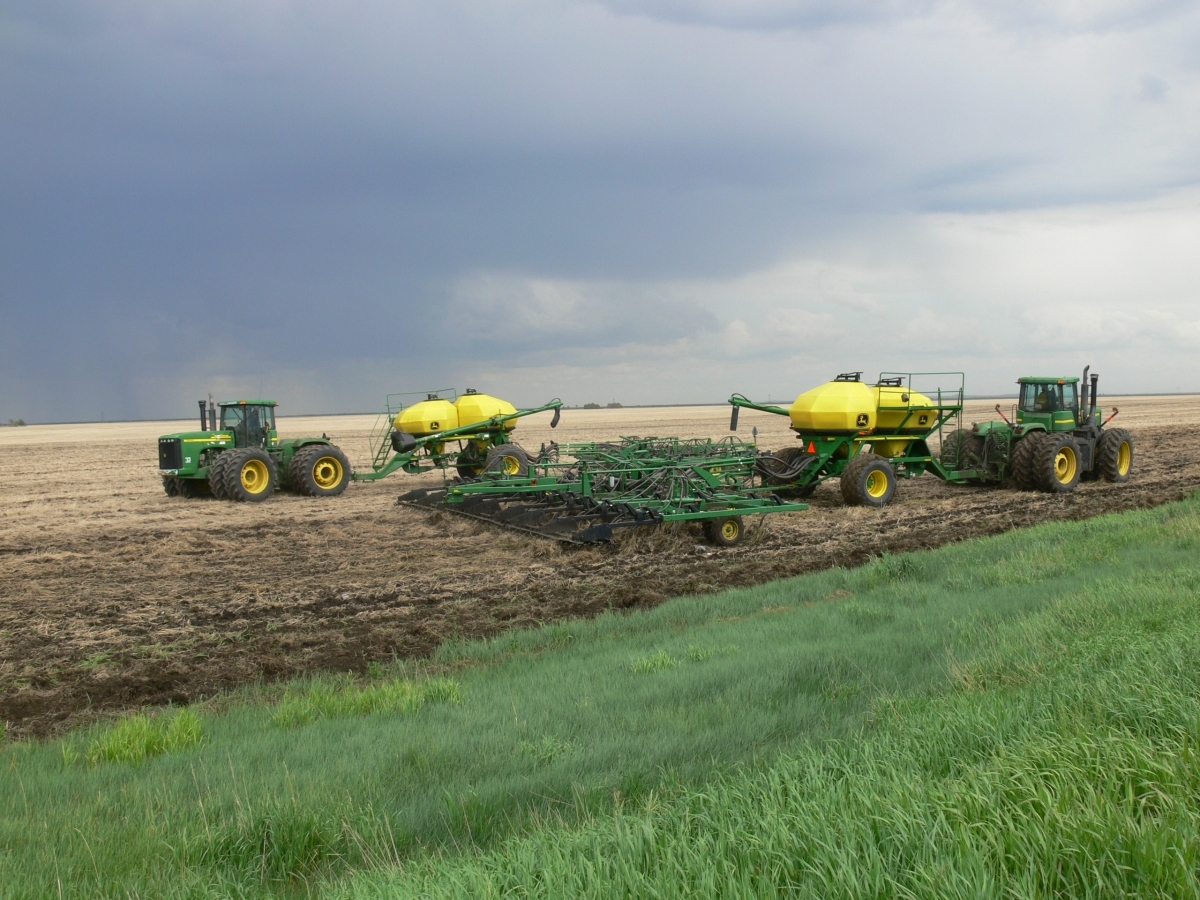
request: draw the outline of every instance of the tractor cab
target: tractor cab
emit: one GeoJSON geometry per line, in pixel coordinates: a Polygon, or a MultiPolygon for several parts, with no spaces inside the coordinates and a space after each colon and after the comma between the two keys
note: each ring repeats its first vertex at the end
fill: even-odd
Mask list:
{"type": "Polygon", "coordinates": [[[234,445],[239,448],[248,447],[266,448],[277,441],[277,436],[274,409],[277,404],[273,401],[261,400],[235,401],[219,403],[221,412],[220,430],[231,432],[234,436],[234,445]]]}
{"type": "Polygon", "coordinates": [[[1049,432],[1064,432],[1076,429],[1080,420],[1079,409],[1078,378],[1045,378],[1027,377],[1019,379],[1020,388],[1017,409],[1017,422],[1023,424],[1039,424],[1049,432]]]}

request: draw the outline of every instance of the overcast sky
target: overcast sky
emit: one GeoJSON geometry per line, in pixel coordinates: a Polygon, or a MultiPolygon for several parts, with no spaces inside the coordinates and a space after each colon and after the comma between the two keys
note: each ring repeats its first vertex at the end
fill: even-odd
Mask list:
{"type": "Polygon", "coordinates": [[[829,0],[489,0],[355,3],[9,0],[0,7],[0,417],[44,421],[189,416],[198,397],[273,396],[287,413],[372,411],[387,392],[475,386],[518,402],[719,402],[733,392],[780,400],[847,370],[965,370],[969,393],[1006,392],[1020,373],[1073,374],[1091,362],[1109,391],[1200,391],[1200,3],[1157,1],[972,2],[829,0]]]}

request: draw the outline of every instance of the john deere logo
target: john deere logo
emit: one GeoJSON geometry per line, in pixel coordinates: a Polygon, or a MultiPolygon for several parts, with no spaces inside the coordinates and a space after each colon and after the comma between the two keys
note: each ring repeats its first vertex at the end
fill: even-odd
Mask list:
{"type": "Polygon", "coordinates": [[[440,423],[436,421],[432,421],[431,423],[430,421],[430,428],[434,430],[438,429],[440,423]]]}
{"type": "Polygon", "coordinates": [[[928,415],[919,415],[919,425],[926,425],[928,421],[928,415]]]}
{"type": "Polygon", "coordinates": [[[857,418],[857,423],[856,423],[858,427],[867,427],[869,420],[869,415],[864,413],[865,414],[859,414],[857,418]]]}

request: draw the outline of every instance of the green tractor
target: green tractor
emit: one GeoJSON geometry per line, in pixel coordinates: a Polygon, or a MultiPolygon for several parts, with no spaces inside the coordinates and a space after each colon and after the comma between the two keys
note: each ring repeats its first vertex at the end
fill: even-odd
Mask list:
{"type": "Polygon", "coordinates": [[[163,435],[158,440],[160,473],[167,495],[191,498],[209,494],[221,499],[249,502],[265,501],[279,487],[312,497],[329,497],[343,494],[353,475],[348,458],[325,436],[280,440],[276,430],[274,400],[246,400],[215,403],[211,399],[200,402],[200,431],[163,435]]]}
{"type": "Polygon", "coordinates": [[[1089,366],[1081,378],[1025,377],[1018,379],[1019,394],[1013,422],[996,406],[1002,420],[974,424],[971,428],[945,434],[940,453],[941,466],[953,473],[955,482],[996,483],[1010,479],[1020,489],[1062,493],[1073,491],[1080,481],[1102,477],[1109,482],[1125,482],[1131,475],[1135,447],[1128,430],[1105,427],[1118,412],[1116,408],[1103,422],[1097,404],[1098,374],[1088,376],[1089,366]]]}

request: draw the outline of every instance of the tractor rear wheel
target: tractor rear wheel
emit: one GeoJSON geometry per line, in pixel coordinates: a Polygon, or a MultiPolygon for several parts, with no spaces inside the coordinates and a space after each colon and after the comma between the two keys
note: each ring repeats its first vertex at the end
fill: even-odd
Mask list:
{"type": "Polygon", "coordinates": [[[1038,486],[1043,491],[1053,493],[1064,493],[1073,491],[1078,484],[1081,472],[1079,448],[1074,438],[1067,434],[1048,434],[1039,443],[1035,451],[1033,461],[1033,473],[1038,486]]]}
{"type": "Polygon", "coordinates": [[[713,544],[720,547],[728,547],[739,543],[743,537],[745,532],[744,526],[740,516],[729,516],[731,517],[714,518],[704,520],[704,532],[707,539],[713,544]]]}
{"type": "Polygon", "coordinates": [[[977,468],[982,460],[983,442],[979,436],[966,431],[959,430],[948,434],[942,444],[939,455],[940,461],[944,467],[952,471],[957,471],[977,468]]]}
{"type": "Polygon", "coordinates": [[[528,454],[516,444],[501,444],[489,449],[485,458],[483,468],[485,472],[502,474],[507,477],[528,477],[529,463],[528,454]]]}
{"type": "Polygon", "coordinates": [[[1123,482],[1128,480],[1132,470],[1134,451],[1133,441],[1128,431],[1121,429],[1106,430],[1101,436],[1097,448],[1097,456],[1098,468],[1104,479],[1110,482],[1123,482]]]}
{"type": "Polygon", "coordinates": [[[352,470],[348,459],[340,449],[334,445],[312,444],[299,449],[293,457],[288,470],[288,481],[292,490],[309,497],[329,497],[339,495],[345,491],[349,483],[352,470]]]}
{"type": "Polygon", "coordinates": [[[1036,431],[1028,434],[1018,440],[1013,451],[1012,459],[1011,476],[1016,486],[1022,490],[1034,490],[1037,486],[1037,482],[1034,476],[1034,458],[1041,440],[1046,437],[1045,432],[1036,431]]]}
{"type": "Polygon", "coordinates": [[[863,505],[882,507],[892,500],[896,491],[896,476],[894,468],[886,459],[870,452],[861,452],[847,464],[839,482],[844,502],[849,505],[863,505]]]}
{"type": "Polygon", "coordinates": [[[245,448],[226,453],[230,458],[222,470],[226,498],[242,502],[260,502],[269,498],[277,486],[278,476],[276,464],[269,454],[259,448],[245,448]]]}

